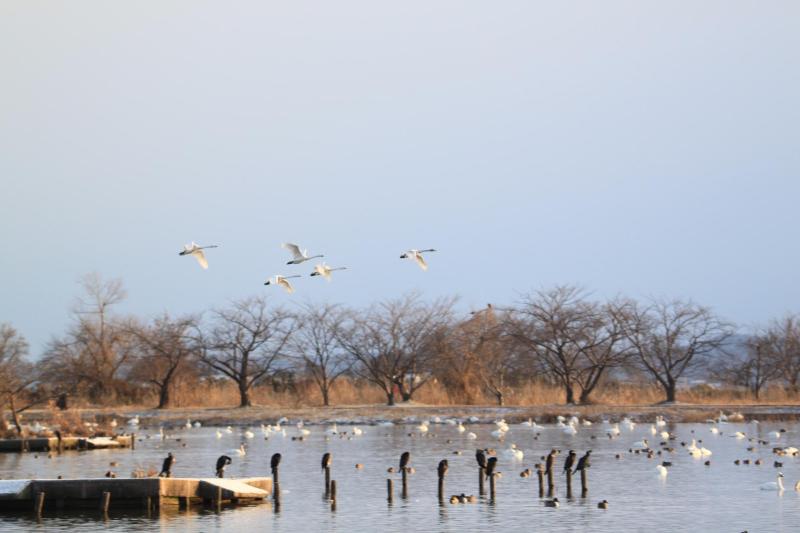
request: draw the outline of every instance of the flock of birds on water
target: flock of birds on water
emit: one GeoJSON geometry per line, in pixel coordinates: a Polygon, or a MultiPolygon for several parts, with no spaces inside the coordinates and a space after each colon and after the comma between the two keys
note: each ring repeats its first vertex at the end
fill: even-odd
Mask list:
{"type": "MultiPolygon", "coordinates": [[[[283,243],[282,247],[290,252],[292,258],[286,265],[299,265],[311,260],[325,257],[321,254],[310,255],[307,249],[301,249],[299,245],[291,243],[283,243]]],[[[219,245],[211,245],[201,246],[195,243],[185,244],[183,250],[179,252],[179,256],[193,256],[204,270],[208,268],[208,262],[204,250],[219,247],[219,245]]],[[[294,292],[294,288],[289,279],[304,277],[300,274],[287,275],[277,274],[267,279],[263,284],[280,286],[290,294],[294,292]]],[[[437,252],[432,248],[426,249],[410,249],[401,254],[399,258],[413,260],[424,271],[429,268],[422,253],[437,252]]],[[[330,282],[334,271],[348,270],[346,266],[332,267],[323,262],[315,265],[314,270],[309,276],[320,276],[330,282]]]]}
{"type": "MultiPolygon", "coordinates": [[[[602,421],[605,436],[612,440],[623,437],[625,433],[633,434],[637,426],[645,426],[650,437],[644,437],[627,446],[628,454],[643,455],[650,459],[667,457],[683,449],[692,457],[703,461],[710,468],[713,453],[691,429],[692,437],[690,442],[682,441],[677,444],[677,435],[667,430],[667,421],[661,416],[657,416],[652,424],[640,424],[625,416],[620,422],[602,421]]],[[[729,422],[740,422],[744,420],[738,412],[728,416],[721,412],[717,418],[708,420],[710,436],[718,437],[727,436],[747,443],[746,451],[758,453],[758,446],[769,446],[778,458],[797,457],[800,452],[795,446],[779,446],[785,429],[768,432],[769,440],[760,439],[739,431],[727,431],[729,422]]],[[[510,441],[505,448],[477,448],[475,454],[477,465],[485,471],[486,479],[502,477],[498,468],[500,460],[509,465],[516,465],[524,461],[525,453],[510,441]]],[[[436,425],[454,426],[456,431],[465,440],[472,441],[478,438],[472,425],[481,422],[476,416],[464,419],[433,417],[409,426],[408,436],[413,438],[436,436],[431,430],[436,425]]],[[[595,424],[586,418],[557,416],[555,424],[541,425],[531,419],[522,422],[514,428],[524,432],[523,438],[539,439],[542,431],[557,430],[571,436],[595,424]]],[[[274,424],[260,424],[260,432],[265,440],[275,437],[289,438],[293,441],[303,441],[313,433],[302,420],[293,425],[284,416],[274,424]]],[[[554,447],[546,456],[540,456],[541,462],[520,472],[519,477],[527,478],[538,472],[544,477],[556,469],[560,450],[554,447]]],[[[574,450],[569,450],[563,465],[562,473],[571,475],[590,468],[592,450],[587,450],[580,458],[574,450]]],[[[243,443],[219,456],[214,466],[215,476],[224,477],[225,468],[234,462],[233,458],[248,455],[247,444],[243,443]]],[[[334,438],[356,440],[364,434],[365,430],[355,425],[342,432],[335,422],[323,429],[326,441],[334,438]]],[[[499,443],[506,444],[513,428],[504,420],[495,420],[489,435],[499,443]]],[[[412,474],[416,471],[410,465],[410,452],[401,454],[399,468],[391,466],[386,471],[391,474],[398,473],[412,474]]],[[[778,471],[776,480],[759,484],[760,490],[782,492],[786,490],[783,473],[778,471]]],[[[654,476],[665,481],[673,462],[662,459],[654,468],[654,476]]],[[[171,451],[163,462],[160,476],[170,476],[177,457],[171,451]]],[[[462,493],[450,496],[449,501],[453,504],[478,502],[477,496],[462,493]]],[[[183,440],[169,435],[162,425],[156,435],[146,434],[139,439],[183,440]]],[[[232,426],[215,429],[215,439],[239,433],[232,426]]],[[[558,508],[561,504],[559,499],[548,492],[550,498],[543,500],[544,507],[558,508]]],[[[762,465],[764,461],[759,459],[735,459],[734,465],[762,465]]],[[[168,430],[202,428],[201,422],[188,420],[185,424],[168,430]]],[[[449,465],[446,459],[439,462],[437,469],[440,478],[446,474],[449,465]]],[[[127,422],[131,429],[139,428],[141,421],[136,415],[127,422]]],[[[281,459],[281,454],[274,454],[270,463],[274,473],[281,459]]],[[[256,438],[257,433],[248,428],[241,435],[247,440],[256,438]]],[[[322,469],[331,464],[332,454],[326,453],[322,460],[322,469]]],[[[609,509],[609,501],[604,499],[596,504],[599,509],[609,509]]],[[[377,426],[395,426],[392,421],[382,421],[377,426]]],[[[783,462],[776,459],[772,465],[779,470],[783,462]]],[[[358,471],[364,468],[364,463],[357,463],[355,467],[358,471]]],[[[800,491],[800,480],[794,486],[794,491],[800,491]]],[[[624,451],[615,455],[616,460],[622,459],[624,451]]],[[[116,477],[115,473],[108,471],[106,477],[116,477]]],[[[598,432],[593,432],[591,439],[597,439],[598,432]]],[[[455,450],[452,454],[461,455],[463,451],[455,450]]],[[[114,419],[110,426],[118,426],[114,419]]],[[[403,421],[410,424],[412,417],[403,421]]],[[[456,442],[448,438],[447,444],[456,442]]]]}

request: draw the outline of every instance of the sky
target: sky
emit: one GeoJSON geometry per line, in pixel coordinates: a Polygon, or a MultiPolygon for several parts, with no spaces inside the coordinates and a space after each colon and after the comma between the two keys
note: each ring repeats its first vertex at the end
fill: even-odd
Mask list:
{"type": "Polygon", "coordinates": [[[800,308],[797,235],[800,191],[800,2],[790,1],[507,1],[431,0],[310,2],[165,0],[132,2],[4,0],[0,8],[0,322],[10,322],[30,340],[32,356],[39,356],[50,338],[66,331],[81,277],[90,272],[122,279],[129,295],[118,312],[148,316],[197,312],[261,293],[277,304],[337,302],[358,307],[418,290],[424,299],[457,294],[463,310],[518,301],[522,293],[559,284],[579,284],[597,297],[690,298],[747,328],[800,308]],[[274,274],[310,273],[314,265],[286,266],[285,240],[324,254],[330,266],[348,266],[330,284],[319,278],[297,279],[293,296],[262,282],[274,274]],[[208,271],[177,252],[190,241],[221,246],[208,251],[208,271]],[[406,249],[434,247],[427,273],[398,257],[406,249]]]}

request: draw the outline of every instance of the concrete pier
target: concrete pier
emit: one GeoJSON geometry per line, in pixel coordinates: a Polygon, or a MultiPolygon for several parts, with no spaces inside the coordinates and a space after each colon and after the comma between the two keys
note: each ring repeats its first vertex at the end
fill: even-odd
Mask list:
{"type": "Polygon", "coordinates": [[[98,508],[106,497],[109,501],[110,509],[121,507],[159,508],[163,506],[217,505],[218,501],[235,504],[254,503],[266,500],[272,491],[272,478],[257,478],[230,479],[210,478],[105,478],[46,480],[0,480],[0,512],[36,511],[35,507],[43,505],[45,511],[50,510],[84,508],[98,508]]]}

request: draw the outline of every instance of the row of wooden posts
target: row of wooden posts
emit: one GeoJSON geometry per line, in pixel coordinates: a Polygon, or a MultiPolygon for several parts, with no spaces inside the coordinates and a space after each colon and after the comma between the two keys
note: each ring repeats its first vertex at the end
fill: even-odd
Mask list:
{"type": "MultiPolygon", "coordinates": [[[[336,510],[336,481],[331,479],[331,456],[327,454],[323,461],[325,498],[329,500],[332,510],[336,510]]],[[[545,476],[547,480],[547,497],[552,497],[555,492],[555,485],[553,467],[547,473],[540,464],[536,471],[538,482],[538,491],[539,497],[545,497],[545,476]]],[[[280,461],[280,454],[274,454],[271,462],[273,477],[273,497],[277,512],[280,507],[279,465],[280,461]]],[[[405,500],[408,496],[408,473],[409,467],[401,467],[402,485],[401,497],[405,500]]],[[[446,469],[440,470],[438,480],[438,497],[440,501],[444,501],[446,469]]],[[[580,469],[581,491],[581,496],[586,497],[588,489],[587,469],[580,469]]],[[[479,466],[479,495],[486,495],[485,487],[486,471],[483,466],[479,466]]],[[[489,494],[491,501],[496,499],[496,472],[488,477],[489,483],[489,494]]],[[[568,469],[566,473],[566,493],[568,498],[572,498],[572,471],[568,469]]],[[[391,503],[394,497],[394,480],[387,477],[387,500],[391,503]]]]}

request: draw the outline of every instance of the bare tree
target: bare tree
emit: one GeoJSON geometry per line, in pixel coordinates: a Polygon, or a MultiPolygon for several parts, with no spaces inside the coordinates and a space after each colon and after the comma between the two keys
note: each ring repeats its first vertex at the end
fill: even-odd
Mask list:
{"type": "Polygon", "coordinates": [[[716,317],[709,309],[690,302],[676,300],[667,302],[658,300],[647,306],[631,301],[619,308],[619,315],[625,337],[631,345],[641,366],[665,392],[667,402],[675,402],[678,379],[694,367],[705,357],[716,352],[721,353],[727,340],[733,333],[733,327],[716,317]]]}
{"type": "Polygon", "coordinates": [[[564,389],[567,404],[576,403],[576,389],[580,392],[580,403],[588,403],[591,395],[607,370],[622,363],[629,354],[622,343],[623,337],[619,321],[609,307],[587,300],[582,290],[573,286],[559,286],[552,289],[541,291],[525,296],[510,325],[510,334],[528,347],[533,355],[564,389]]]}
{"type": "Polygon", "coordinates": [[[9,324],[0,324],[0,393],[2,400],[10,410],[13,422],[18,433],[23,433],[18,414],[31,407],[36,401],[22,407],[18,403],[19,398],[29,392],[29,388],[36,382],[36,375],[33,366],[27,360],[29,346],[25,338],[20,334],[9,324]]]}
{"type": "Polygon", "coordinates": [[[194,334],[196,322],[194,317],[184,317],[173,319],[166,313],[146,325],[133,324],[130,330],[136,340],[139,353],[131,375],[154,387],[158,391],[159,399],[158,408],[162,409],[171,406],[171,391],[177,379],[188,367],[191,361],[200,351],[197,338],[194,334]]]}
{"type": "Polygon", "coordinates": [[[792,392],[797,393],[800,388],[800,318],[796,315],[788,315],[772,322],[760,337],[760,344],[763,354],[774,367],[777,374],[789,387],[792,392]]]}
{"type": "Polygon", "coordinates": [[[395,387],[405,402],[411,400],[414,393],[432,377],[431,371],[434,359],[442,350],[447,326],[451,319],[454,299],[442,299],[427,305],[420,302],[417,294],[411,294],[397,300],[391,300],[372,306],[361,318],[352,313],[347,325],[340,330],[339,341],[356,361],[355,370],[360,376],[378,386],[386,395],[388,404],[393,405],[395,401],[395,387]]]}
{"type": "Polygon", "coordinates": [[[80,281],[86,295],[79,299],[73,312],[74,323],[64,337],[51,342],[42,360],[42,367],[49,380],[70,391],[86,388],[89,397],[95,401],[102,401],[127,385],[121,377],[122,370],[131,362],[134,353],[132,338],[128,329],[119,318],[110,315],[111,308],[125,299],[126,295],[120,280],[103,280],[98,274],[89,274],[80,281]]]}
{"type": "Polygon", "coordinates": [[[276,368],[280,360],[287,355],[287,344],[296,326],[296,322],[292,314],[280,308],[268,308],[266,300],[261,296],[235,302],[227,309],[213,311],[214,318],[210,332],[203,340],[202,345],[201,359],[214,370],[235,382],[238,388],[240,397],[240,407],[247,407],[252,405],[250,394],[252,387],[270,375],[276,368]]]}
{"type": "Polygon", "coordinates": [[[329,406],[331,389],[336,380],[351,369],[351,361],[346,350],[343,349],[339,341],[342,326],[345,320],[346,314],[339,306],[326,304],[318,308],[309,305],[305,305],[300,325],[292,339],[293,356],[300,365],[312,378],[320,390],[324,406],[329,406]]]}

